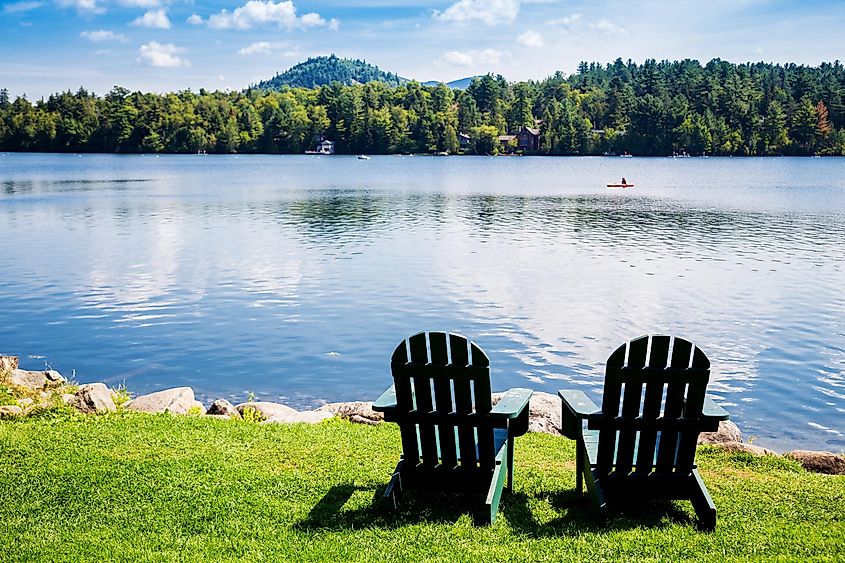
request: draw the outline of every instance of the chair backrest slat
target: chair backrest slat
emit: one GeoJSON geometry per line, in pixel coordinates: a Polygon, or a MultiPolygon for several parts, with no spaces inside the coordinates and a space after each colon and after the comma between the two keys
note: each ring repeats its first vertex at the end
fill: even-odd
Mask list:
{"type": "MultiPolygon", "coordinates": [[[[623,475],[630,472],[633,462],[634,449],[637,437],[636,429],[624,427],[619,429],[615,466],[615,470],[623,475]]],[[[622,407],[620,416],[624,419],[632,419],[638,415],[640,410],[643,383],[639,381],[632,381],[624,379],[624,374],[620,371],[619,375],[623,383],[622,407]]],[[[648,337],[642,337],[630,342],[628,349],[628,358],[627,363],[628,369],[635,369],[645,367],[648,348],[648,337]]]]}
{"type": "MultiPolygon", "coordinates": [[[[657,430],[640,430],[637,452],[636,472],[646,474],[651,472],[654,465],[657,431],[657,430]]],[[[641,417],[645,420],[656,420],[660,414],[664,385],[664,381],[650,381],[646,383],[641,417]]],[[[670,336],[653,336],[651,344],[648,366],[654,370],[662,370],[667,367],[670,342],[670,336]]]]}
{"type": "MultiPolygon", "coordinates": [[[[437,426],[439,439],[441,463],[448,467],[456,467],[458,458],[458,453],[456,448],[455,429],[454,425],[444,423],[437,426]]],[[[454,412],[451,381],[448,377],[437,377],[433,379],[436,412],[440,414],[449,414],[454,412]]],[[[443,367],[449,365],[447,335],[441,332],[434,332],[429,334],[431,357],[431,365],[443,367]]]]}

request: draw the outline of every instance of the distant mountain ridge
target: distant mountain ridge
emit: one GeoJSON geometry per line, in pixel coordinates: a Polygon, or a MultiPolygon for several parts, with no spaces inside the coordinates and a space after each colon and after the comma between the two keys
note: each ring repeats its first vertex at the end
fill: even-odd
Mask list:
{"type": "Polygon", "coordinates": [[[481,78],[483,75],[475,75],[477,76],[467,77],[448,82],[434,81],[427,81],[422,83],[423,85],[430,86],[436,86],[440,84],[444,84],[451,89],[464,90],[469,87],[469,86],[475,78],[481,78]]]}
{"type": "Polygon", "coordinates": [[[370,82],[382,82],[395,87],[409,81],[393,73],[383,71],[376,66],[370,64],[363,60],[340,58],[333,55],[309,58],[284,72],[278,73],[271,79],[259,82],[255,87],[262,90],[278,90],[285,86],[310,88],[329,84],[336,81],[346,85],[351,85],[370,82]]]}
{"type": "MultiPolygon", "coordinates": [[[[260,82],[253,87],[262,90],[279,90],[285,86],[311,88],[337,82],[346,85],[361,84],[371,82],[382,82],[391,86],[398,86],[410,81],[394,73],[385,71],[363,60],[340,58],[333,54],[329,56],[312,57],[269,79],[260,82]]],[[[428,81],[421,84],[428,86],[436,86],[442,83],[452,89],[465,90],[476,76],[459,79],[450,82],[428,81]]]]}

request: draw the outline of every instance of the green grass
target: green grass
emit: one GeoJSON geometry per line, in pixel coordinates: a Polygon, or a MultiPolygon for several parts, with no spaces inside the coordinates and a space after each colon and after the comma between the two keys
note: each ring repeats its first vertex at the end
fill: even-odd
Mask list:
{"type": "Polygon", "coordinates": [[[155,416],[123,413],[98,417],[48,413],[40,417],[0,421],[0,561],[202,560],[289,561],[492,561],[645,560],[845,560],[845,478],[811,474],[788,460],[724,454],[704,447],[697,459],[720,513],[716,533],[697,532],[689,502],[617,507],[604,527],[592,521],[587,503],[574,492],[574,449],[571,441],[533,433],[517,440],[515,493],[504,497],[498,521],[491,527],[476,527],[465,503],[443,495],[405,495],[399,513],[383,513],[374,499],[383,489],[400,453],[399,433],[394,425],[360,426],[334,419],[318,425],[258,425],[194,417],[155,416]]]}

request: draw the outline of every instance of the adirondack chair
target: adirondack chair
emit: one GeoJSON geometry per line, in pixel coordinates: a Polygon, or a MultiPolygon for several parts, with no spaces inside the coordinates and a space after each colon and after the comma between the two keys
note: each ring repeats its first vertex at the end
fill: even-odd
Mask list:
{"type": "Polygon", "coordinates": [[[394,383],[373,405],[373,409],[384,413],[385,420],[399,424],[403,453],[384,494],[386,504],[395,508],[398,496],[405,488],[449,490],[486,494],[482,523],[490,524],[495,520],[506,476],[508,490],[512,486],[514,438],[526,433],[528,428],[528,406],[532,390],[518,388],[510,389],[496,405],[492,406],[489,359],[479,347],[462,336],[440,332],[421,332],[400,343],[392,354],[391,367],[394,383]]]}
{"type": "Polygon", "coordinates": [[[563,403],[562,426],[564,435],[577,441],[577,490],[581,493],[584,479],[595,507],[604,518],[607,513],[606,500],[638,498],[659,499],[689,499],[694,507],[700,528],[713,530],[716,523],[716,509],[694,461],[699,432],[716,431],[720,421],[729,419],[729,414],[705,395],[710,373],[710,362],[702,351],[681,337],[657,336],[641,336],[622,345],[612,353],[607,362],[601,410],[582,391],[566,390],[558,391],[563,403]],[[582,428],[586,419],[587,429],[582,428]]]}

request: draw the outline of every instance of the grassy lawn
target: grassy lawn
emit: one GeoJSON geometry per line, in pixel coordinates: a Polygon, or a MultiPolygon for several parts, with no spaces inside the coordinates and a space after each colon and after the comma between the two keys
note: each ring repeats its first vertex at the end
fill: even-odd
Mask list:
{"type": "Polygon", "coordinates": [[[374,499],[386,484],[400,452],[399,430],[391,424],[372,428],[332,419],[318,425],[261,425],[193,417],[154,416],[123,413],[101,417],[52,416],[0,421],[0,561],[72,561],[97,560],[399,561],[724,560],[845,560],[845,478],[810,474],[791,461],[725,454],[705,447],[699,451],[699,465],[718,508],[719,520],[716,533],[697,532],[691,506],[685,502],[619,507],[604,527],[591,520],[588,504],[574,493],[574,449],[571,441],[533,433],[517,440],[515,492],[504,497],[498,521],[491,527],[475,527],[466,505],[447,496],[405,494],[399,513],[383,513],[374,499]]]}

